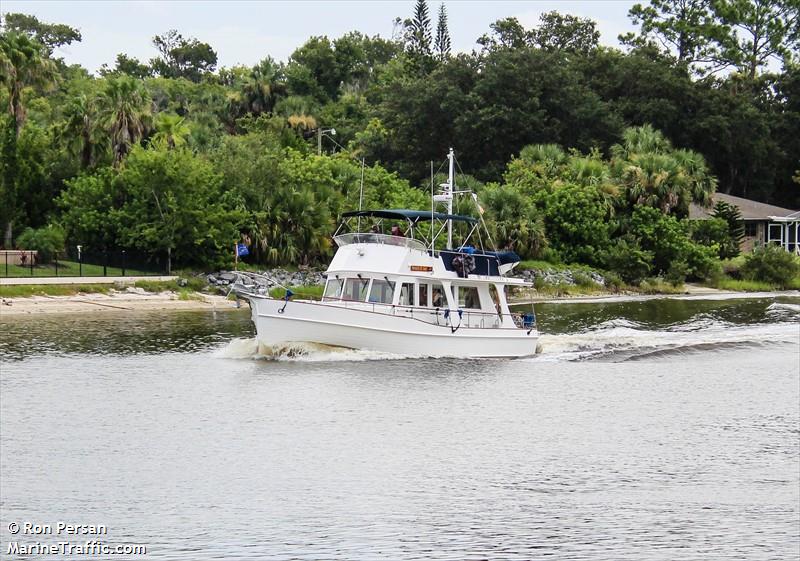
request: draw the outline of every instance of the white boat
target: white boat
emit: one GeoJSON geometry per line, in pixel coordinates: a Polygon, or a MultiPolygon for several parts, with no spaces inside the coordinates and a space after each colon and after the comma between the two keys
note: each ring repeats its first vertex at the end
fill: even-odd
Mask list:
{"type": "Polygon", "coordinates": [[[507,297],[508,287],[530,285],[521,279],[504,276],[520,261],[516,254],[477,249],[465,245],[482,224],[476,218],[451,214],[455,190],[453,168],[454,158],[452,148],[449,155],[449,178],[433,201],[447,203],[448,213],[401,209],[356,211],[343,214],[344,221],[334,237],[338,249],[326,272],[326,283],[322,300],[295,298],[290,289],[284,288],[284,298],[270,297],[269,291],[275,284],[266,276],[241,272],[232,290],[236,295],[249,301],[259,343],[271,348],[296,343],[312,343],[410,356],[439,357],[521,357],[535,354],[538,335],[533,314],[510,313],[507,297]],[[378,229],[382,223],[399,221],[407,224],[409,236],[383,233],[378,229]],[[457,249],[452,248],[453,222],[465,224],[471,231],[457,249]],[[368,232],[342,232],[354,222],[376,221],[378,227],[368,232]],[[425,242],[414,237],[422,222],[430,222],[430,239],[425,242]],[[436,227],[440,235],[447,230],[447,245],[441,249],[436,248],[436,227]]]}

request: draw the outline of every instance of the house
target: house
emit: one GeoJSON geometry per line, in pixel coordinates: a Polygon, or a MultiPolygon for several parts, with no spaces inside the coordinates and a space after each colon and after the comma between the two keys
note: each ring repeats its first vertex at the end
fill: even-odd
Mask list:
{"type": "Polygon", "coordinates": [[[741,214],[744,224],[744,238],[741,244],[741,251],[749,251],[759,244],[773,243],[778,244],[788,251],[800,254],[800,211],[792,210],[722,193],[715,193],[712,197],[712,205],[707,208],[694,204],[690,206],[689,219],[706,219],[712,217],[715,203],[722,201],[737,207],[741,214]]]}

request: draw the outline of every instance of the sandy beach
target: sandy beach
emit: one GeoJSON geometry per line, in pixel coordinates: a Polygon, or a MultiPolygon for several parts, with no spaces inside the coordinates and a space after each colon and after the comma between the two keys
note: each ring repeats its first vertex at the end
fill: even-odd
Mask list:
{"type": "Polygon", "coordinates": [[[40,296],[5,298],[0,299],[0,319],[13,315],[102,312],[176,310],[236,310],[236,303],[220,295],[193,293],[191,299],[180,299],[178,294],[174,292],[150,293],[142,291],[113,291],[107,294],[97,293],[78,294],[69,296],[40,296]]]}

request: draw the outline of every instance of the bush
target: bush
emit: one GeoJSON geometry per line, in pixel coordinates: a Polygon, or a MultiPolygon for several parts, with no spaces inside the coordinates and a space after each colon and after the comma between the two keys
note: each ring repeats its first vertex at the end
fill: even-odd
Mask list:
{"type": "Polygon", "coordinates": [[[56,225],[50,225],[37,229],[28,228],[17,238],[17,245],[20,249],[37,251],[39,265],[51,262],[58,252],[63,251],[65,244],[65,234],[62,228],[56,225]]]}
{"type": "Polygon", "coordinates": [[[715,248],[720,259],[738,256],[738,242],[733,239],[729,230],[728,222],[720,218],[710,218],[703,220],[696,220],[688,222],[692,238],[696,242],[709,247],[715,247],[715,248]]]}
{"type": "Polygon", "coordinates": [[[617,292],[622,289],[623,285],[623,281],[621,277],[617,274],[609,271],[604,273],[604,283],[606,288],[614,292],[617,292]]]}
{"type": "Polygon", "coordinates": [[[751,254],[745,256],[745,261],[741,268],[741,273],[744,279],[766,282],[777,285],[783,288],[787,287],[796,276],[800,275],[800,260],[779,246],[772,244],[756,248],[751,254]]]}
{"type": "Polygon", "coordinates": [[[653,252],[642,250],[636,242],[632,242],[624,239],[619,239],[615,245],[603,253],[602,260],[604,264],[604,268],[616,272],[625,282],[637,285],[652,272],[651,264],[653,259],[653,252]]]}

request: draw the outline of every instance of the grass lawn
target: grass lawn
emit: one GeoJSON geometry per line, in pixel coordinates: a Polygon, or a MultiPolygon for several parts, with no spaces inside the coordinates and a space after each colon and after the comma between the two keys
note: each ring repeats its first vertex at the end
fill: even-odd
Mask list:
{"type": "Polygon", "coordinates": [[[0,286],[0,297],[9,298],[20,297],[43,296],[69,296],[81,293],[106,293],[114,286],[110,284],[92,284],[88,285],[4,285],[0,286]]]}
{"type": "MultiPolygon", "coordinates": [[[[82,267],[78,262],[58,260],[58,266],[50,264],[31,267],[29,266],[8,265],[7,271],[4,263],[0,263],[0,277],[9,277],[22,278],[26,277],[87,276],[96,277],[105,275],[103,266],[83,263],[82,267]]],[[[107,267],[105,276],[138,276],[162,274],[127,268],[124,275],[120,267],[107,267]]]]}
{"type": "MultiPolygon", "coordinates": [[[[321,300],[324,290],[324,285],[310,285],[308,286],[293,286],[289,287],[294,294],[294,298],[304,299],[321,300]]],[[[285,294],[285,290],[279,286],[271,289],[269,293],[272,298],[283,298],[285,294]]]]}

